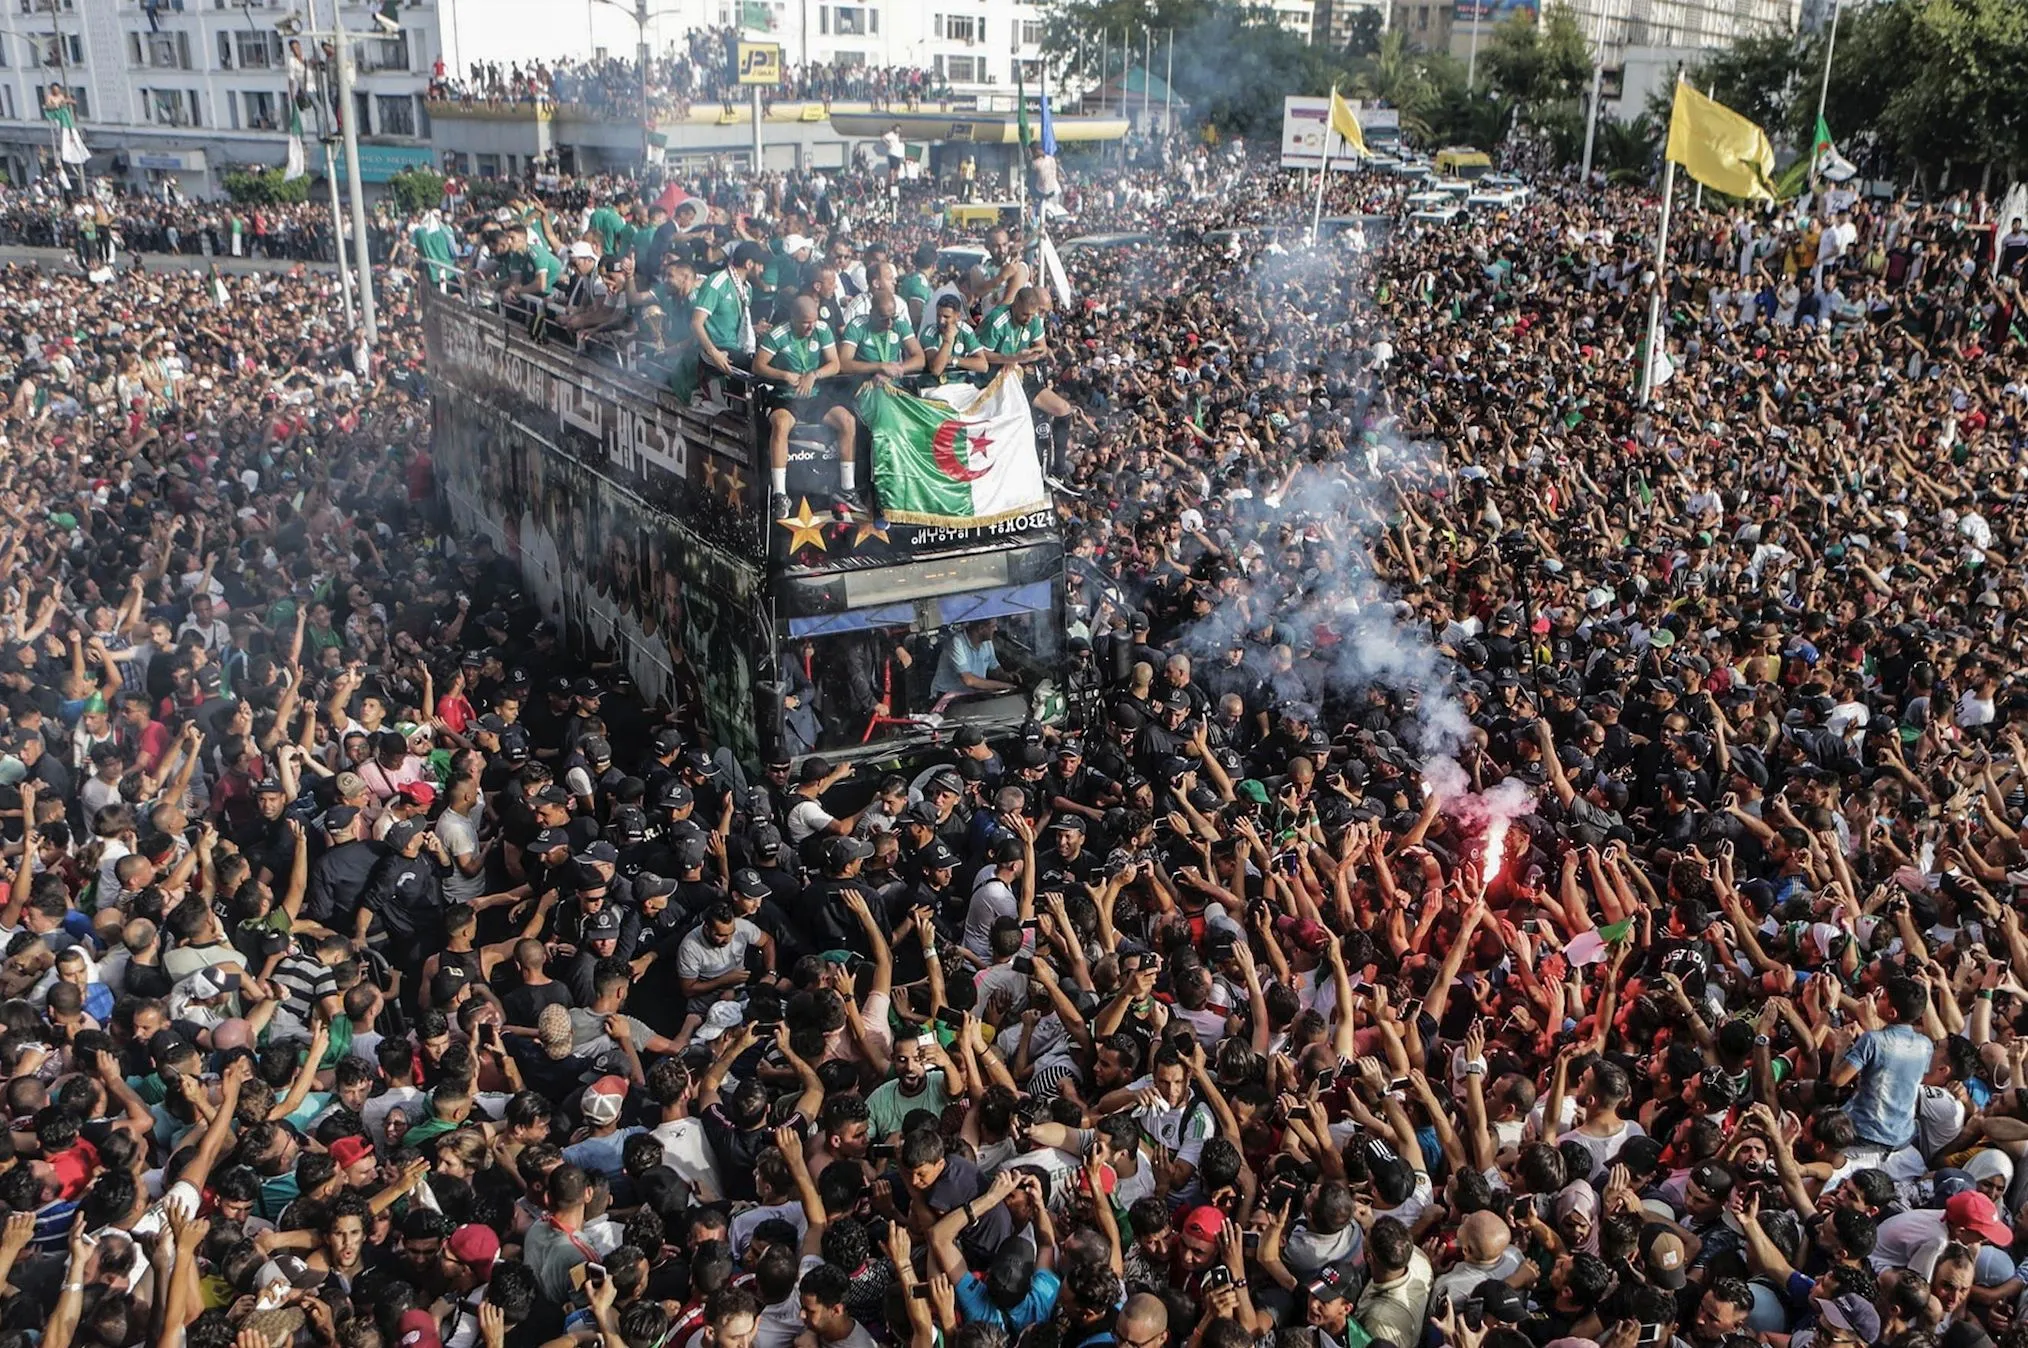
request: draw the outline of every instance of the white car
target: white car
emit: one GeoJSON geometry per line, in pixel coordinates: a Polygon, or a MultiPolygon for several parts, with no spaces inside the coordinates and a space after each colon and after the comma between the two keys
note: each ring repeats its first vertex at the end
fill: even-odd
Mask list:
{"type": "Polygon", "coordinates": [[[1418,224],[1448,226],[1464,224],[1469,221],[1470,213],[1463,204],[1447,198],[1443,203],[1430,205],[1412,212],[1409,217],[1410,221],[1418,224]]]}
{"type": "Polygon", "coordinates": [[[1467,205],[1476,209],[1513,209],[1525,205],[1529,197],[1529,190],[1524,186],[1489,186],[1482,182],[1481,186],[1467,197],[1467,205]]]}

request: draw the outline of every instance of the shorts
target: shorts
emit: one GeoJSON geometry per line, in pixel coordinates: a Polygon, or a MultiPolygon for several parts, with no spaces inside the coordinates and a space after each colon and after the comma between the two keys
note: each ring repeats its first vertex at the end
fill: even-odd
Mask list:
{"type": "Polygon", "coordinates": [[[792,396],[784,385],[770,384],[762,386],[761,402],[764,411],[770,413],[776,410],[788,410],[798,422],[816,423],[838,402],[820,382],[809,397],[803,398],[792,396]]]}

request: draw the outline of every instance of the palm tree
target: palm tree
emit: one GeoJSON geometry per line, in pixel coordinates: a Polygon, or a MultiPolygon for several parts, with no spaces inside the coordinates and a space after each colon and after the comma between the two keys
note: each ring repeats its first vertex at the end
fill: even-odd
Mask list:
{"type": "Polygon", "coordinates": [[[1609,181],[1620,183],[1637,183],[1648,181],[1659,136],[1658,125],[1644,112],[1630,121],[1604,117],[1599,121],[1594,149],[1594,164],[1607,173],[1609,181]]]}
{"type": "Polygon", "coordinates": [[[1436,108],[1440,97],[1424,66],[1422,55],[1409,48],[1405,31],[1397,28],[1383,34],[1376,52],[1360,61],[1351,91],[1359,98],[1381,102],[1399,111],[1402,132],[1419,140],[1426,140],[1429,133],[1428,115],[1436,108]]]}

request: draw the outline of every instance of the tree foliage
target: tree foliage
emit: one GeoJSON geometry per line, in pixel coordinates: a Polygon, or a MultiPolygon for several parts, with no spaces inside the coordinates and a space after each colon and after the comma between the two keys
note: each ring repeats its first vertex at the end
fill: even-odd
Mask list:
{"type": "MultiPolygon", "coordinates": [[[[1755,35],[1717,52],[1688,73],[1687,77],[1800,153],[1806,150],[1814,131],[1819,93],[1823,91],[1825,116],[1844,154],[1872,176],[1904,178],[1911,170],[1939,171],[1947,164],[1988,166],[2005,178],[2028,172],[2028,7],[2019,0],[1884,0],[1865,6],[1842,6],[1827,88],[1822,83],[1829,33],[1755,35]]],[[[1666,98],[1651,103],[1649,113],[1666,118],[1666,98]]]]}
{"type": "Polygon", "coordinates": [[[1556,4],[1545,13],[1539,26],[1520,13],[1497,27],[1479,58],[1494,89],[1526,108],[1532,119],[1552,106],[1577,99],[1588,86],[1593,65],[1591,49],[1574,12],[1565,4],[1556,4]]]}
{"type": "Polygon", "coordinates": [[[413,216],[437,207],[442,201],[445,183],[443,176],[427,168],[410,167],[391,175],[387,183],[390,193],[403,213],[413,216]]]}
{"type": "Polygon", "coordinates": [[[254,206],[300,204],[308,199],[310,183],[307,176],[285,181],[281,168],[230,170],[224,176],[224,185],[229,199],[236,204],[254,206]]]}

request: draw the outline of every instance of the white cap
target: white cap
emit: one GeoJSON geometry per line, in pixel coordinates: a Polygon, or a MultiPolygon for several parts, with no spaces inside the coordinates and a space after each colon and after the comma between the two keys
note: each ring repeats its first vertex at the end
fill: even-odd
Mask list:
{"type": "Polygon", "coordinates": [[[569,257],[573,260],[581,258],[595,260],[599,257],[599,250],[586,241],[580,240],[571,244],[569,250],[569,257]]]}
{"type": "Polygon", "coordinates": [[[783,239],[783,250],[785,254],[789,255],[815,248],[815,240],[800,234],[790,234],[783,239]]]}

